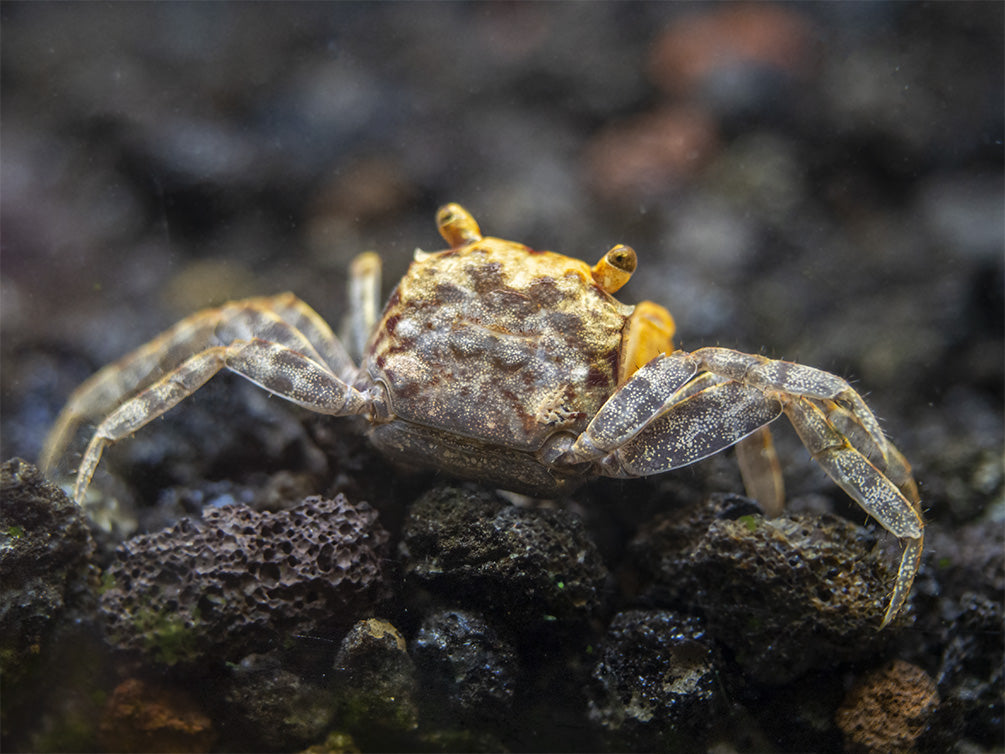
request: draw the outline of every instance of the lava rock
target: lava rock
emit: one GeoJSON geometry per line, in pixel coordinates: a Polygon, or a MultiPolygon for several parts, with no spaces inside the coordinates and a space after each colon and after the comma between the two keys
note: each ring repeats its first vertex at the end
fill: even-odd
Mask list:
{"type": "Polygon", "coordinates": [[[911,752],[916,742],[925,730],[933,713],[939,704],[939,697],[934,681],[920,668],[904,661],[897,660],[885,667],[866,676],[851,690],[836,715],[836,722],[844,733],[847,750],[851,752],[911,752]]]}
{"type": "Polygon", "coordinates": [[[260,514],[241,504],[205,509],[202,520],[183,519],[174,526],[153,534],[137,536],[119,546],[116,562],[105,572],[100,608],[107,619],[107,637],[119,648],[144,652],[169,665],[207,658],[235,661],[295,633],[322,634],[347,625],[382,597],[381,561],[388,535],[377,522],[377,512],[365,503],[352,504],[342,495],[330,500],[311,496],[290,510],[260,514]]]}
{"type": "Polygon", "coordinates": [[[249,736],[254,748],[275,751],[288,750],[293,747],[305,747],[320,739],[333,721],[335,711],[333,694],[284,667],[273,654],[264,655],[252,654],[231,668],[223,693],[228,709],[227,719],[242,730],[233,732],[237,741],[249,736]]]}
{"type": "Polygon", "coordinates": [[[425,697],[430,718],[440,717],[445,722],[464,722],[507,719],[515,691],[518,672],[517,654],[511,643],[498,632],[480,614],[462,610],[441,610],[426,617],[411,644],[411,653],[429,697],[425,697]]]}
{"type": "Polygon", "coordinates": [[[425,588],[446,602],[481,609],[519,627],[557,621],[575,622],[589,617],[600,604],[607,571],[596,548],[578,517],[564,511],[522,508],[509,504],[491,492],[455,487],[441,487],[424,495],[412,505],[404,525],[400,547],[406,580],[425,588]]]}
{"type": "Polygon", "coordinates": [[[47,482],[37,468],[19,458],[5,461],[0,468],[0,645],[0,670],[5,686],[23,676],[30,658],[38,654],[40,645],[54,620],[63,613],[68,604],[79,603],[88,596],[89,582],[96,574],[89,561],[95,547],[85,518],[79,507],[57,487],[47,482]]]}
{"type": "Polygon", "coordinates": [[[907,620],[902,613],[893,626],[880,633],[878,629],[896,570],[893,560],[873,551],[876,539],[869,531],[830,514],[815,516],[797,515],[766,519],[753,502],[734,495],[711,495],[699,508],[664,515],[642,529],[632,545],[632,559],[644,582],[641,598],[643,604],[698,612],[706,618],[709,633],[729,647],[738,663],[752,679],[769,684],[787,683],[810,669],[832,667],[839,662],[866,658],[883,647],[897,627],[907,620]]]}
{"type": "Polygon", "coordinates": [[[699,619],[667,611],[647,611],[633,610],[616,614],[600,649],[600,656],[593,670],[589,706],[589,718],[606,733],[610,746],[618,749],[687,751],[699,748],[716,709],[717,694],[715,650],[699,619]]]}
{"type": "Polygon", "coordinates": [[[949,531],[939,522],[933,522],[916,588],[919,619],[909,637],[916,646],[907,657],[922,664],[934,674],[942,701],[932,727],[937,730],[938,743],[929,748],[945,748],[960,740],[968,740],[992,750],[1005,749],[1005,608],[1001,602],[1005,590],[1005,528],[995,519],[992,501],[986,501],[989,510],[983,520],[949,531]]]}
{"type": "Polygon", "coordinates": [[[745,516],[763,515],[763,511],[755,500],[738,495],[714,493],[695,505],[678,507],[656,516],[641,526],[629,546],[628,561],[631,581],[638,582],[639,603],[643,606],[693,610],[697,607],[694,601],[696,589],[690,556],[706,534],[713,520],[735,520],[745,516]]]}
{"type": "Polygon", "coordinates": [[[763,683],[786,683],[810,669],[831,667],[840,662],[865,658],[881,649],[896,630],[878,631],[895,575],[895,563],[874,552],[875,538],[870,532],[833,515],[781,517],[769,520],[755,514],[735,520],[715,520],[690,557],[699,599],[711,633],[729,647],[746,673],[763,683]]]}
{"type": "Polygon", "coordinates": [[[216,737],[211,721],[201,710],[199,705],[181,689],[158,686],[133,678],[120,683],[107,702],[100,726],[100,739],[103,750],[111,752],[209,752],[216,737]]]}
{"type": "MultiPolygon", "coordinates": [[[[932,548],[928,551],[925,565],[932,569],[937,583],[936,591],[947,600],[959,601],[969,599],[968,595],[978,595],[988,599],[1000,602],[1005,590],[1005,528],[1000,521],[986,520],[961,527],[950,534],[939,524],[933,525],[932,548]]],[[[941,612],[948,612],[943,604],[941,612]]]]}
{"type": "Polygon", "coordinates": [[[357,622],[342,641],[334,663],[333,684],[336,700],[338,725],[353,735],[365,750],[403,749],[418,724],[416,672],[414,664],[407,652],[405,639],[392,624],[377,618],[357,622]]]}

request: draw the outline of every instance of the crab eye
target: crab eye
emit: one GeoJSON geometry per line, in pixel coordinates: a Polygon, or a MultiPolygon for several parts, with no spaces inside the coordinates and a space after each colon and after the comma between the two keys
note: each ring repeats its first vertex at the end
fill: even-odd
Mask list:
{"type": "Polygon", "coordinates": [[[637,266],[637,255],[631,247],[622,244],[614,247],[604,255],[601,259],[591,270],[593,280],[604,290],[609,293],[613,293],[622,287],[627,282],[637,266]]]}
{"type": "Polygon", "coordinates": [[[481,240],[482,236],[478,224],[467,210],[455,203],[451,203],[440,208],[437,213],[437,222],[440,233],[453,249],[466,244],[481,240]]]}
{"type": "Polygon", "coordinates": [[[637,257],[635,252],[631,247],[624,245],[618,245],[613,248],[607,253],[606,258],[610,265],[629,274],[633,273],[637,265],[637,257]]]}

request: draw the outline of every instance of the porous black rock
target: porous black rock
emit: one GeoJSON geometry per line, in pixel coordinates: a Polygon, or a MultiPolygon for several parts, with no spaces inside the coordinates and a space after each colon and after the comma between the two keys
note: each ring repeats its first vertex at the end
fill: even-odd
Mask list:
{"type": "Polygon", "coordinates": [[[754,502],[735,495],[714,494],[696,508],[663,514],[642,528],[631,547],[633,562],[642,583],[643,605],[686,610],[704,616],[710,634],[727,646],[748,677],[766,684],[786,684],[806,672],[866,658],[882,649],[911,618],[907,609],[885,631],[878,631],[896,572],[896,560],[875,547],[877,540],[873,532],[831,514],[782,516],[771,520],[762,515],[754,502]]]}
{"type": "Polygon", "coordinates": [[[333,720],[335,712],[333,695],[331,691],[307,679],[284,664],[274,651],[263,655],[253,653],[230,667],[220,687],[227,713],[220,716],[229,721],[231,728],[227,732],[237,740],[245,741],[256,749],[272,751],[288,750],[294,747],[305,747],[321,739],[333,720]]]}
{"type": "Polygon", "coordinates": [[[347,628],[383,594],[381,562],[388,535],[377,521],[377,512],[365,503],[352,504],[341,494],[332,500],[311,496],[287,511],[259,513],[241,504],[205,509],[201,520],[186,518],[160,532],[135,537],[120,545],[116,561],[106,572],[100,606],[107,621],[107,637],[119,648],[144,652],[167,664],[191,662],[201,658],[235,661],[251,652],[263,651],[295,634],[324,634],[347,628]]]}
{"type": "Polygon", "coordinates": [[[418,691],[415,668],[403,636],[390,622],[371,617],[356,623],[342,640],[334,662],[332,679],[338,727],[347,731],[367,749],[381,751],[411,748],[411,737],[418,725],[418,691]]]}
{"type": "Polygon", "coordinates": [[[664,610],[631,610],[616,614],[602,642],[589,686],[589,717],[603,732],[610,746],[619,750],[655,750],[686,751],[699,747],[717,710],[716,653],[700,619],[664,610]]]}
{"type": "Polygon", "coordinates": [[[970,592],[962,598],[958,609],[945,623],[945,648],[940,659],[936,679],[942,701],[936,713],[937,733],[932,736],[932,745],[938,748],[947,747],[957,741],[966,739],[992,750],[1000,750],[1005,740],[1005,664],[1002,639],[1005,634],[1005,615],[1001,602],[970,592]]]}
{"type": "Polygon", "coordinates": [[[400,547],[407,581],[425,588],[445,602],[484,610],[519,628],[549,622],[576,622],[588,618],[601,604],[607,569],[579,517],[562,510],[524,508],[510,504],[491,492],[460,487],[439,487],[422,496],[411,507],[404,525],[400,547]]]}
{"type": "Polygon", "coordinates": [[[30,658],[38,655],[43,638],[67,606],[88,599],[88,582],[96,573],[90,563],[94,545],[85,517],[80,508],[57,487],[46,480],[35,466],[19,458],[5,461],[0,468],[0,619],[0,670],[6,685],[22,675],[30,658]]]}
{"type": "Polygon", "coordinates": [[[429,696],[424,696],[425,705],[431,715],[446,723],[458,723],[508,720],[519,671],[517,654],[512,642],[477,612],[448,609],[434,612],[426,617],[411,643],[410,650],[429,696]]]}
{"type": "Polygon", "coordinates": [[[714,521],[690,557],[697,589],[697,598],[711,634],[729,647],[746,673],[762,683],[779,684],[790,681],[811,669],[832,667],[838,663],[864,659],[883,648],[907,618],[903,613],[887,631],[878,631],[896,572],[896,562],[875,550],[876,538],[870,531],[830,514],[819,516],[796,516],[767,519],[757,515],[714,521]]]}

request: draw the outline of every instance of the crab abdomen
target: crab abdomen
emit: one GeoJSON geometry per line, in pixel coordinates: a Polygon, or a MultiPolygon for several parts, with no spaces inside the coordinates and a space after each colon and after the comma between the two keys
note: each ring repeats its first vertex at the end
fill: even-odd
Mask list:
{"type": "Polygon", "coordinates": [[[368,433],[369,439],[386,457],[402,466],[425,469],[434,468],[454,477],[476,481],[480,483],[538,497],[554,497],[567,494],[589,478],[570,469],[561,470],[552,468],[540,460],[535,452],[513,448],[460,435],[456,433],[400,419],[373,426],[368,433]]]}

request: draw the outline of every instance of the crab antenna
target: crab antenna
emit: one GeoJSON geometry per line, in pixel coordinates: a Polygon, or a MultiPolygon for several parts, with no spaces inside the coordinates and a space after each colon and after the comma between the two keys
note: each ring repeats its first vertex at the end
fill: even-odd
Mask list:
{"type": "Polygon", "coordinates": [[[470,213],[458,204],[451,203],[439,208],[436,217],[439,231],[445,240],[454,248],[481,240],[482,236],[479,226],[470,213]]]}
{"type": "Polygon", "coordinates": [[[631,247],[621,244],[610,249],[591,269],[592,277],[595,283],[608,293],[614,293],[627,283],[637,266],[637,258],[636,253],[631,247]]]}

